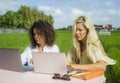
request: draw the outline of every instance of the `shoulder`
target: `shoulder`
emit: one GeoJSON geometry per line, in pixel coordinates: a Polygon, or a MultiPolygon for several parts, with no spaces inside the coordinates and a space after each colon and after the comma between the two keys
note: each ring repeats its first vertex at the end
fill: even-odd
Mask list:
{"type": "Polygon", "coordinates": [[[103,54],[100,48],[100,47],[97,46],[93,44],[92,44],[88,46],[87,51],[89,54],[89,56],[102,56],[103,54]]]}
{"type": "Polygon", "coordinates": [[[24,49],[27,50],[32,49],[31,45],[29,45],[24,49]]]}
{"type": "Polygon", "coordinates": [[[45,46],[45,51],[54,52],[59,52],[59,47],[55,44],[52,46],[45,46]]]}
{"type": "Polygon", "coordinates": [[[93,47],[94,48],[98,47],[98,46],[94,44],[90,44],[88,45],[91,49],[93,47]]]}
{"type": "Polygon", "coordinates": [[[89,44],[88,46],[88,50],[95,51],[100,49],[99,46],[93,44],[89,44]]]}
{"type": "Polygon", "coordinates": [[[37,46],[34,48],[33,49],[31,45],[29,45],[24,49],[27,50],[36,50],[38,47],[37,46]]]}
{"type": "Polygon", "coordinates": [[[60,48],[55,44],[51,47],[56,48],[60,48]]]}
{"type": "Polygon", "coordinates": [[[49,48],[59,50],[59,47],[55,44],[49,48]]]}
{"type": "Polygon", "coordinates": [[[46,45],[45,47],[48,48],[52,48],[50,49],[55,48],[60,48],[55,44],[54,44],[51,46],[46,45]]]}

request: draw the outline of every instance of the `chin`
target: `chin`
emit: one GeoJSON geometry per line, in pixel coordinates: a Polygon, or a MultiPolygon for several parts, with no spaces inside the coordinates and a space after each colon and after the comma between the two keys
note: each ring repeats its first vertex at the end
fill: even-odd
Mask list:
{"type": "Polygon", "coordinates": [[[40,42],[37,42],[37,44],[40,44],[40,42]]]}
{"type": "Polygon", "coordinates": [[[81,40],[78,40],[79,43],[81,40]]]}
{"type": "Polygon", "coordinates": [[[77,39],[75,40],[81,41],[81,39],[77,39]]]}

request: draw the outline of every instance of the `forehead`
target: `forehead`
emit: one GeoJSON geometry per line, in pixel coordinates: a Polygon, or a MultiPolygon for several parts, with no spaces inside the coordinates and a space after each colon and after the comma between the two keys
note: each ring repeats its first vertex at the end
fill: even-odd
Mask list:
{"type": "Polygon", "coordinates": [[[76,23],[76,28],[82,29],[86,29],[83,23],[76,23]]]}
{"type": "Polygon", "coordinates": [[[34,35],[35,34],[43,35],[43,33],[40,29],[36,28],[34,28],[33,31],[34,35]]]}
{"type": "Polygon", "coordinates": [[[41,29],[39,28],[33,28],[33,32],[41,32],[41,29]]]}

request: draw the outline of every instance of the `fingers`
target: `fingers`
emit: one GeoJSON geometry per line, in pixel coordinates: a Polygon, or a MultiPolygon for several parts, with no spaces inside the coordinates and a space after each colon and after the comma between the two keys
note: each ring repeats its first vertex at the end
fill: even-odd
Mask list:
{"type": "Polygon", "coordinates": [[[68,66],[67,64],[67,68],[71,70],[75,70],[74,69],[70,63],[68,66]]]}
{"type": "Polygon", "coordinates": [[[33,60],[31,59],[30,58],[30,63],[33,64],[33,60]]]}

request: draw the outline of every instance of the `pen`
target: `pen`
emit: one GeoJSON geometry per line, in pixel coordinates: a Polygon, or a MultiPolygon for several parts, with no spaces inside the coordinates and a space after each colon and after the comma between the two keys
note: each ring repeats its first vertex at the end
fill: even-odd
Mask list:
{"type": "Polygon", "coordinates": [[[77,73],[70,75],[76,77],[77,76],[89,74],[91,72],[84,72],[80,73],[77,73]]]}

